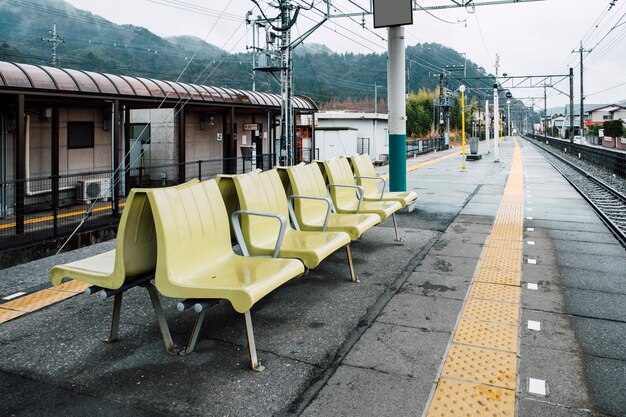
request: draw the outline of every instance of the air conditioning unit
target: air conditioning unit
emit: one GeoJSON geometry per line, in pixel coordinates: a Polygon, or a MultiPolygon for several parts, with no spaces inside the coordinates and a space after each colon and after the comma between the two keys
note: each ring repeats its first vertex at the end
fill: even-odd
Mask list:
{"type": "Polygon", "coordinates": [[[108,179],[97,179],[81,181],[77,181],[77,198],[78,202],[91,203],[93,200],[100,199],[104,201],[111,199],[111,181],[108,179]]]}

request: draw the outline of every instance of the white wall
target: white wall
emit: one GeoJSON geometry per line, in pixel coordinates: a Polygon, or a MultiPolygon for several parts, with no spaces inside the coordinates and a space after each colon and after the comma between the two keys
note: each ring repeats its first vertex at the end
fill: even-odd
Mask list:
{"type": "Polygon", "coordinates": [[[319,150],[319,159],[322,160],[335,158],[341,156],[349,156],[357,153],[357,130],[342,129],[340,130],[326,130],[320,129],[316,131],[316,146],[319,150]]]}
{"type": "Polygon", "coordinates": [[[348,127],[357,129],[357,138],[369,138],[369,154],[373,160],[377,159],[379,154],[389,154],[388,135],[388,115],[380,113],[360,113],[338,112],[321,112],[316,114],[316,127],[348,127]]]}

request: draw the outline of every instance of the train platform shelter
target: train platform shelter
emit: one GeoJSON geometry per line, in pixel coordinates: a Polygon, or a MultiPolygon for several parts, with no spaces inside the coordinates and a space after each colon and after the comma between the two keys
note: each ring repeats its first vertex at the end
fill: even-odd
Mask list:
{"type": "MultiPolygon", "coordinates": [[[[514,416],[589,417],[626,416],[626,252],[587,204],[531,143],[521,138],[506,138],[501,145],[499,163],[489,154],[462,169],[458,148],[407,160],[407,188],[418,192],[417,210],[397,215],[402,241],[396,243],[390,223],[371,230],[351,246],[360,284],[349,281],[343,252],[332,256],[304,277],[290,281],[253,307],[258,353],[267,369],[259,373],[250,371],[241,319],[226,302],[210,308],[195,351],[188,356],[170,356],[164,350],[148,298],[142,290],[130,290],[125,297],[118,342],[102,343],[109,325],[112,301],[79,294],[80,288],[50,289],[47,276],[51,266],[114,248],[110,241],[0,271],[0,293],[4,298],[20,292],[28,293],[0,303],[0,392],[0,414],[8,416],[271,416],[514,416]]],[[[194,312],[177,312],[175,299],[161,298],[174,340],[182,346],[193,325],[194,312]]]]}

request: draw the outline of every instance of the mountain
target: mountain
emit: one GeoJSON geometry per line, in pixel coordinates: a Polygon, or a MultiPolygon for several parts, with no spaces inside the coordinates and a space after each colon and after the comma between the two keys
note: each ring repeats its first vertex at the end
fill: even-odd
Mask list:
{"type": "MultiPolygon", "coordinates": [[[[230,54],[196,37],[183,35],[164,39],[144,28],[131,25],[118,25],[92,13],[78,9],[62,0],[13,0],[0,2],[0,60],[45,65],[50,64],[51,44],[41,38],[51,38],[52,22],[56,23],[57,34],[65,41],[57,47],[58,66],[119,74],[163,79],[252,90],[253,82],[259,91],[279,92],[279,84],[271,74],[260,72],[253,74],[251,53],[230,54]]],[[[299,45],[294,52],[294,90],[296,94],[306,95],[321,103],[353,100],[373,102],[376,93],[379,100],[386,98],[387,72],[387,53],[354,54],[334,52],[325,45],[312,43],[299,45]]],[[[439,74],[446,66],[456,69],[465,62],[464,57],[454,50],[434,43],[407,46],[407,83],[410,91],[436,88],[439,74]]],[[[467,77],[483,77],[487,79],[467,81],[469,99],[481,92],[478,88],[492,83],[492,77],[482,68],[468,60],[466,68],[467,77]]],[[[450,89],[456,89],[461,82],[460,76],[463,72],[456,71],[449,74],[450,89]]]]}
{"type": "Polygon", "coordinates": [[[223,50],[203,40],[198,37],[186,35],[179,35],[181,36],[176,36],[165,38],[168,42],[186,52],[188,58],[191,58],[196,52],[196,57],[205,58],[215,58],[225,53],[223,50]]]}

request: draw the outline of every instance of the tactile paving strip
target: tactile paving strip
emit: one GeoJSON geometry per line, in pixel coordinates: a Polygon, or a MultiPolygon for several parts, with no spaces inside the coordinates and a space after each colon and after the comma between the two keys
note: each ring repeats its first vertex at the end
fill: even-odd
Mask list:
{"type": "Polygon", "coordinates": [[[510,303],[519,303],[521,292],[520,287],[509,285],[503,285],[480,282],[474,282],[470,291],[469,297],[472,298],[499,301],[510,303]]]}
{"type": "Polygon", "coordinates": [[[491,416],[495,417],[510,416],[514,416],[515,408],[515,391],[458,381],[455,381],[442,378],[438,384],[427,417],[474,416],[491,416]]]}
{"type": "Polygon", "coordinates": [[[448,354],[442,373],[442,377],[448,377],[452,378],[478,382],[484,384],[514,390],[516,383],[516,370],[517,362],[516,354],[501,352],[469,346],[453,345],[448,354]]]}
{"type": "Polygon", "coordinates": [[[496,269],[485,268],[479,269],[474,280],[476,282],[482,282],[498,284],[507,285],[519,286],[521,282],[521,277],[519,272],[511,271],[504,271],[496,269]]]}
{"type": "Polygon", "coordinates": [[[18,317],[27,313],[23,311],[9,310],[0,307],[0,323],[3,323],[18,317]]]}
{"type": "Polygon", "coordinates": [[[500,258],[491,257],[487,258],[481,259],[481,267],[491,269],[515,272],[519,274],[521,271],[521,257],[509,258],[500,258]]]}
{"type": "Polygon", "coordinates": [[[515,412],[515,396],[519,323],[521,269],[523,258],[523,174],[519,144],[516,139],[513,161],[495,221],[473,278],[469,295],[466,300],[437,384],[431,398],[427,415],[432,417],[445,416],[513,416],[515,412]]]}
{"type": "Polygon", "coordinates": [[[500,350],[510,352],[516,352],[518,344],[518,325],[513,326],[497,323],[492,323],[481,321],[476,321],[469,319],[462,319],[453,337],[453,343],[458,343],[500,350]]]}
{"type": "Polygon", "coordinates": [[[90,284],[79,281],[73,280],[68,282],[67,282],[54,287],[50,288],[50,290],[57,291],[72,292],[70,293],[78,294],[84,292],[85,289],[92,285],[90,284]]]}
{"type": "Polygon", "coordinates": [[[31,312],[74,296],[76,295],[75,293],[56,291],[47,289],[27,295],[3,304],[2,308],[25,312],[31,312]]]}
{"type": "Polygon", "coordinates": [[[464,318],[468,318],[476,320],[513,325],[517,325],[519,321],[519,304],[513,304],[487,300],[473,299],[471,298],[467,300],[464,310],[462,314],[464,318]]]}

